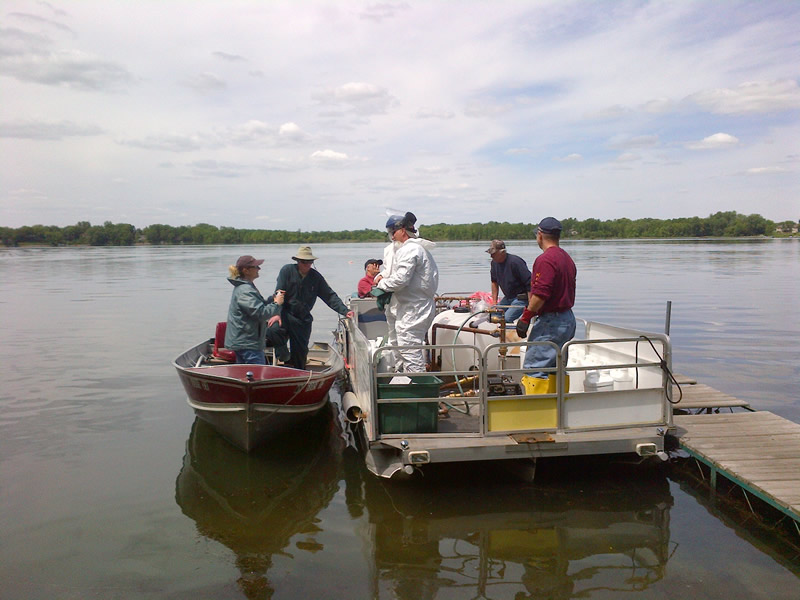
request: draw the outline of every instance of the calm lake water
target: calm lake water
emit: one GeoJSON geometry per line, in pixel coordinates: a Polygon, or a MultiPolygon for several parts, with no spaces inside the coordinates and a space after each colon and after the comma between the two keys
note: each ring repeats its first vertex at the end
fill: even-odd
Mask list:
{"type": "MultiPolygon", "coordinates": [[[[6,338],[0,393],[0,597],[6,599],[107,598],[615,598],[632,591],[635,598],[800,598],[800,558],[777,540],[719,515],[703,495],[670,473],[572,462],[551,463],[534,484],[521,484],[477,465],[446,469],[413,484],[382,483],[367,473],[346,442],[335,409],[292,438],[250,457],[239,453],[194,418],[170,361],[184,349],[213,335],[214,323],[225,319],[230,293],[226,267],[245,252],[267,259],[257,284],[264,293],[272,290],[277,272],[296,250],[295,246],[0,249],[0,313],[6,338]]],[[[577,316],[659,332],[664,330],[666,301],[671,300],[674,370],[800,423],[800,240],[567,242],[565,246],[578,264],[577,316]]],[[[441,244],[434,253],[441,272],[440,292],[489,291],[487,244],[441,244]]],[[[314,245],[319,270],[343,297],[353,292],[366,258],[381,256],[382,245],[314,245]]],[[[318,301],[314,338],[329,341],[338,316],[318,301]]],[[[515,242],[508,249],[530,262],[539,252],[534,242],[515,242]]]]}

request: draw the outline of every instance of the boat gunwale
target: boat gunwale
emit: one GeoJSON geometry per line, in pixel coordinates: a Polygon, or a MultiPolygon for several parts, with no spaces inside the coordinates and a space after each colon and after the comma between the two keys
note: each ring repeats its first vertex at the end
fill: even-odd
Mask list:
{"type": "MultiPolygon", "coordinates": [[[[205,371],[217,368],[228,368],[232,366],[248,366],[241,363],[232,363],[202,366],[185,366],[178,363],[179,359],[191,352],[196,350],[205,356],[202,349],[208,345],[209,341],[204,341],[186,350],[173,360],[172,364],[180,374],[192,378],[213,381],[221,385],[226,385],[231,387],[252,388],[269,387],[280,385],[293,384],[314,381],[337,376],[345,365],[344,361],[340,353],[330,346],[325,350],[330,361],[323,364],[325,368],[319,371],[308,369],[298,369],[278,365],[278,367],[298,371],[299,375],[294,376],[280,377],[250,381],[205,371]]],[[[249,366],[275,366],[277,365],[251,365],[249,366]]]]}

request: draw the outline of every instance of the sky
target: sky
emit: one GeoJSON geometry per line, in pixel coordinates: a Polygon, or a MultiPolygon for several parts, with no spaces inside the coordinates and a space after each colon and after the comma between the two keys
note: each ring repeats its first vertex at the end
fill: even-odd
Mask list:
{"type": "Polygon", "coordinates": [[[66,0],[0,2],[0,226],[129,223],[141,228],[158,222],[175,226],[202,223],[239,228],[303,230],[383,229],[387,211],[413,211],[421,224],[499,221],[535,223],[545,217],[588,219],[705,217],[718,211],[757,213],[776,222],[800,217],[800,1],[592,1],[584,0],[406,1],[66,0]]]}

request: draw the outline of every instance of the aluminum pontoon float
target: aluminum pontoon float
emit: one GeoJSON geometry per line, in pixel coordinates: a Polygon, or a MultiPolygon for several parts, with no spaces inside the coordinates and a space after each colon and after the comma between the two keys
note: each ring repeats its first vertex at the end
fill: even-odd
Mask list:
{"type": "Polygon", "coordinates": [[[669,336],[579,320],[578,336],[557,350],[557,366],[548,370],[549,380],[528,378],[521,362],[527,342],[517,340],[513,327],[506,328],[500,311],[475,309],[462,299],[454,307],[451,296],[438,304],[437,315],[424,346],[430,370],[423,373],[393,373],[391,357],[396,347],[386,346],[387,324],[374,299],[350,299],[354,319],[341,320],[337,335],[345,361],[349,384],[342,400],[346,418],[352,425],[370,472],[387,479],[398,473],[409,475],[429,464],[468,461],[525,460],[531,477],[538,458],[585,455],[626,454],[643,459],[667,460],[664,445],[666,433],[673,428],[671,358],[669,336]]]}

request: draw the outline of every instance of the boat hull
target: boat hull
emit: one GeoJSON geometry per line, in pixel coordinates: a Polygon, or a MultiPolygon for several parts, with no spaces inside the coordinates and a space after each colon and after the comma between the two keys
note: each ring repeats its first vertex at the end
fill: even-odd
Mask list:
{"type": "Polygon", "coordinates": [[[273,437],[284,433],[318,413],[328,401],[328,393],[343,367],[342,358],[329,345],[318,345],[309,354],[309,371],[280,366],[235,364],[203,365],[207,343],[203,342],[183,354],[174,363],[187,396],[187,401],[198,417],[213,426],[223,437],[242,450],[249,452],[273,437]]]}

